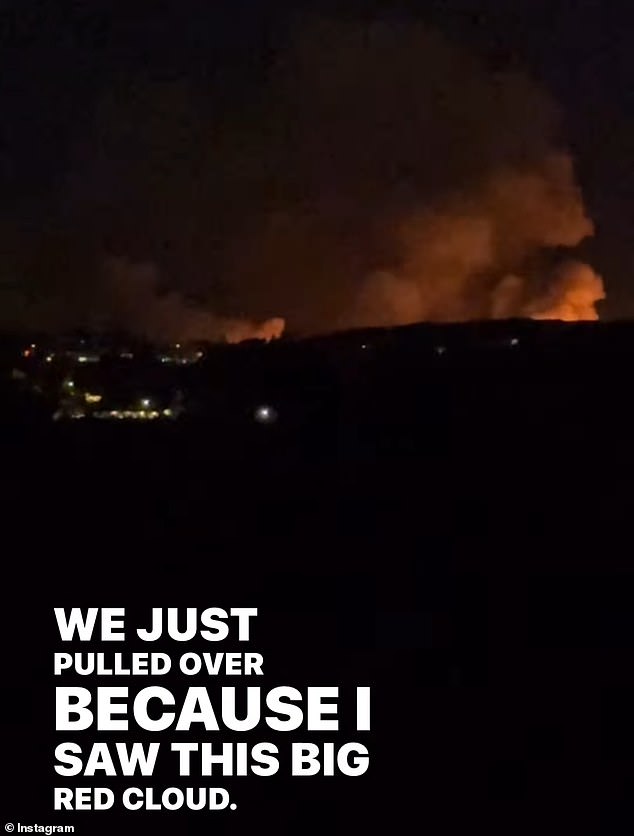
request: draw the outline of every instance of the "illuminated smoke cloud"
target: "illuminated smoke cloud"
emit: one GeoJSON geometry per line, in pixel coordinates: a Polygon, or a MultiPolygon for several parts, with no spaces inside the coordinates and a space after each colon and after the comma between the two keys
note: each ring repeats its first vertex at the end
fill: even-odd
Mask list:
{"type": "Polygon", "coordinates": [[[204,307],[189,302],[175,291],[159,292],[159,278],[156,266],[152,264],[135,264],[123,258],[109,258],[104,265],[102,293],[92,320],[97,327],[121,329],[157,342],[176,341],[222,341],[236,343],[251,339],[268,341],[281,337],[284,330],[284,320],[280,318],[271,319],[260,323],[244,320],[219,317],[204,307]]]}
{"type": "MultiPolygon", "coordinates": [[[[126,81],[96,113],[86,152],[71,178],[73,211],[69,234],[93,250],[128,256],[108,264],[109,278],[97,294],[94,268],[79,267],[63,301],[69,307],[82,292],[118,322],[149,336],[230,340],[280,336],[284,318],[292,334],[306,334],[358,326],[522,316],[596,318],[596,304],[604,295],[602,283],[589,267],[570,264],[576,245],[594,232],[575,179],[573,163],[560,137],[558,109],[539,87],[518,72],[496,71],[421,25],[313,20],[297,28],[253,86],[236,99],[226,89],[204,92],[181,83],[126,81]],[[159,293],[159,275],[174,289],[168,294],[159,293]],[[190,297],[206,299],[204,306],[187,302],[190,297]]],[[[68,272],[63,248],[58,287],[68,272]]]]}
{"type": "Polygon", "coordinates": [[[509,266],[519,266],[541,248],[573,247],[593,232],[592,224],[586,216],[580,194],[575,185],[570,161],[565,155],[550,156],[531,172],[500,171],[470,191],[409,218],[403,223],[397,238],[402,261],[394,271],[374,274],[366,280],[360,291],[356,314],[361,324],[398,324],[423,320],[454,321],[482,318],[532,317],[570,320],[598,318],[595,304],[605,297],[601,278],[587,265],[569,262],[536,280],[505,272],[509,266]]]}
{"type": "Polygon", "coordinates": [[[283,318],[279,317],[274,317],[259,323],[254,323],[244,320],[224,320],[223,329],[223,335],[226,341],[231,344],[239,343],[248,340],[260,340],[268,342],[275,339],[279,339],[283,334],[285,326],[285,322],[283,318]]]}
{"type": "Polygon", "coordinates": [[[602,280],[589,265],[578,262],[568,262],[560,267],[544,295],[533,300],[526,305],[523,310],[524,315],[537,319],[553,319],[566,321],[589,320],[599,319],[595,304],[605,298],[605,294],[602,280]]]}
{"type": "Polygon", "coordinates": [[[529,263],[546,250],[573,248],[594,231],[575,180],[572,160],[557,140],[557,112],[551,101],[530,81],[516,73],[493,73],[434,34],[418,26],[356,25],[322,22],[304,31],[271,79],[278,99],[294,105],[283,120],[293,139],[280,156],[286,163],[280,180],[302,185],[296,203],[266,217],[234,263],[236,280],[248,299],[266,299],[287,314],[293,327],[309,331],[346,327],[521,316],[561,315],[565,318],[597,318],[595,303],[604,297],[602,282],[587,266],[534,272],[529,263]]]}

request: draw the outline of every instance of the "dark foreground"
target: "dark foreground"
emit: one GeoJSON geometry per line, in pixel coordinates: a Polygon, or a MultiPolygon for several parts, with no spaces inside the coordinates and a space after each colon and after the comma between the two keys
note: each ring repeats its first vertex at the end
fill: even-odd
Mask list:
{"type": "MultiPolygon", "coordinates": [[[[2,438],[5,617],[3,672],[9,706],[5,715],[5,821],[75,824],[77,833],[303,833],[383,831],[441,834],[631,833],[634,825],[634,559],[632,552],[634,428],[629,357],[594,358],[593,354],[519,369],[449,369],[426,386],[411,369],[381,376],[352,398],[335,400],[310,422],[236,428],[204,420],[166,426],[4,425],[2,438]],[[52,652],[59,649],[52,607],[121,605],[145,618],[151,606],[258,606],[260,613],[254,647],[266,656],[266,684],[373,686],[373,730],[363,738],[371,752],[371,769],[361,778],[178,779],[156,775],[154,785],[228,786],[241,803],[234,813],[52,813],[54,745],[52,652]]],[[[84,785],[113,785],[113,779],[83,779],[84,785]]],[[[84,732],[82,742],[117,737],[84,732]]],[[[211,739],[204,731],[182,739],[211,739]]],[[[341,731],[331,739],[355,739],[341,731]]]]}

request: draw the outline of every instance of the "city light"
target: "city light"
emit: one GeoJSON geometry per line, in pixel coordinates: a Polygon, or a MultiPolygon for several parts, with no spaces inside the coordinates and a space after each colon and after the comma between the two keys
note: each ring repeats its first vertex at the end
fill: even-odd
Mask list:
{"type": "Polygon", "coordinates": [[[100,411],[93,413],[93,417],[97,419],[108,419],[131,420],[142,421],[160,419],[161,413],[157,410],[133,410],[127,409],[125,410],[118,410],[100,411]]]}
{"type": "Polygon", "coordinates": [[[254,410],[254,417],[255,421],[262,424],[270,424],[275,422],[278,416],[276,411],[272,406],[266,405],[261,405],[254,410]]]}

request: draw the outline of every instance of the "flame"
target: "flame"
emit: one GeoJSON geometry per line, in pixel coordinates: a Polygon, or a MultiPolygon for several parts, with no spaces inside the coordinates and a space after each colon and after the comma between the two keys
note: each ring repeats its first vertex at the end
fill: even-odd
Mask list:
{"type": "Polygon", "coordinates": [[[568,156],[552,155],[530,171],[500,170],[467,193],[452,195],[441,204],[401,220],[395,232],[396,249],[400,254],[400,264],[395,269],[378,271],[367,277],[359,292],[353,317],[357,325],[396,325],[424,321],[457,321],[524,317],[537,319],[598,320],[597,303],[606,297],[602,278],[589,265],[569,259],[554,269],[529,267],[554,248],[573,248],[594,232],[592,221],[587,217],[568,156]],[[503,269],[508,266],[518,267],[511,272],[503,269]]]}
{"type": "Polygon", "coordinates": [[[606,297],[602,279],[589,265],[576,262],[570,262],[562,267],[544,298],[533,303],[526,311],[528,317],[539,320],[557,320],[568,321],[599,320],[599,315],[595,305],[606,297]]]}
{"type": "Polygon", "coordinates": [[[225,339],[227,343],[234,344],[253,339],[269,342],[274,339],[278,339],[283,335],[285,327],[285,320],[280,317],[275,317],[258,324],[244,320],[228,321],[225,326],[225,339]]]}

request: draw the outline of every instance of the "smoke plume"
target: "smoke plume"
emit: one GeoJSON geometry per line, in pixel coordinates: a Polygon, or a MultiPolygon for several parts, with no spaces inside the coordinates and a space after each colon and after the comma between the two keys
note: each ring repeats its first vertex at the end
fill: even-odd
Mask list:
{"type": "Polygon", "coordinates": [[[536,83],[516,72],[495,70],[421,25],[318,20],[297,27],[260,74],[235,95],[219,81],[214,89],[127,79],[98,110],[80,162],[69,179],[66,198],[74,218],[72,235],[118,257],[102,268],[83,263],[75,270],[93,278],[75,282],[65,301],[81,310],[92,309],[148,336],[239,340],[249,336],[279,336],[285,319],[291,332],[305,334],[358,326],[522,316],[589,319],[597,316],[595,303],[605,296],[601,280],[588,266],[576,262],[573,249],[594,230],[575,179],[573,160],[561,140],[558,109],[536,83]]]}
{"type": "Polygon", "coordinates": [[[368,277],[360,289],[357,310],[358,323],[391,325],[421,321],[459,321],[473,319],[524,317],[570,320],[598,318],[595,304],[605,296],[602,281],[588,265],[567,261],[552,270],[542,269],[538,275],[509,273],[524,264],[540,249],[575,246],[593,231],[574,180],[570,159],[563,154],[549,156],[531,171],[500,170],[465,194],[449,198],[404,221],[396,235],[401,262],[390,271],[382,271],[368,277]]]}
{"type": "Polygon", "coordinates": [[[146,339],[156,342],[178,341],[225,341],[229,343],[236,343],[251,339],[270,341],[282,335],[285,323],[282,318],[273,318],[259,323],[241,319],[232,319],[220,317],[211,312],[206,306],[189,302],[174,290],[161,293],[157,267],[152,264],[135,264],[123,258],[110,258],[105,261],[102,279],[102,293],[91,315],[93,327],[110,330],[122,330],[139,334],[146,339]]]}
{"type": "Polygon", "coordinates": [[[423,27],[374,25],[367,27],[324,23],[303,33],[273,79],[283,101],[293,101],[292,140],[284,154],[300,187],[295,209],[268,219],[245,254],[252,292],[269,288],[282,310],[288,309],[291,323],[307,330],[344,327],[523,316],[589,320],[597,317],[595,303],[605,297],[601,280],[590,267],[571,263],[535,270],[533,264],[546,251],[572,249],[594,232],[575,179],[572,159],[558,140],[558,113],[549,98],[525,77],[512,73],[494,73],[423,27]]]}

